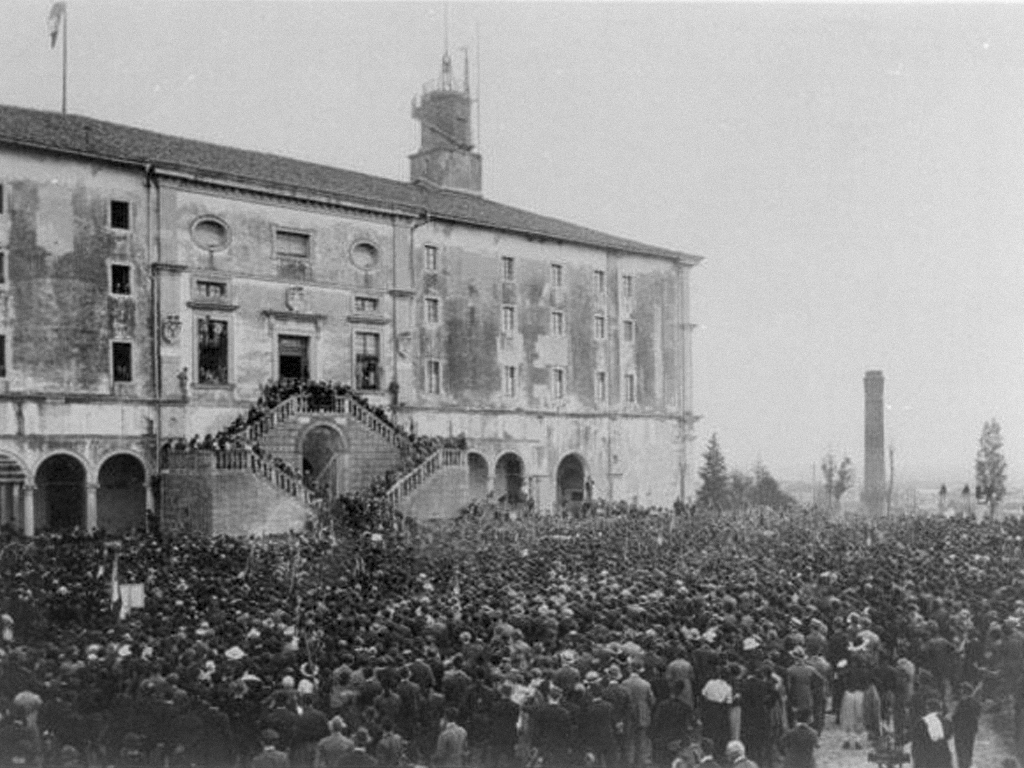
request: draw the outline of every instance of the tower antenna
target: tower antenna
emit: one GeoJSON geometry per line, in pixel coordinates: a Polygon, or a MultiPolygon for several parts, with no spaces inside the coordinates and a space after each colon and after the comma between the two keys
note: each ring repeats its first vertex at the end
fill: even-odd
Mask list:
{"type": "MultiPolygon", "coordinates": [[[[480,24],[478,19],[475,24],[476,30],[476,64],[477,70],[476,111],[476,142],[477,150],[480,151],[481,139],[480,99],[481,85],[480,50],[480,24]]],[[[469,90],[467,84],[467,91],[469,90]]]]}

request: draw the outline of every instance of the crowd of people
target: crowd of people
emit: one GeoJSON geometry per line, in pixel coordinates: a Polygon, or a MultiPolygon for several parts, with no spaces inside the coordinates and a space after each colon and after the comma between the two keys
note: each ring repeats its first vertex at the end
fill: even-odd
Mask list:
{"type": "Polygon", "coordinates": [[[57,535],[0,544],[0,765],[115,766],[119,768],[213,766],[512,766],[634,768],[705,765],[811,766],[827,718],[838,718],[849,750],[910,749],[916,766],[968,768],[982,702],[1021,707],[1024,690],[1024,579],[1020,567],[1024,526],[1017,520],[982,523],[936,519],[898,519],[873,525],[828,523],[808,516],[733,519],[662,513],[572,520],[535,516],[517,521],[468,519],[446,529],[403,530],[369,519],[357,537],[328,535],[322,530],[273,539],[139,537],[112,543],[99,536],[57,535]],[[111,581],[143,585],[145,606],[128,612],[111,600],[111,581]]]}

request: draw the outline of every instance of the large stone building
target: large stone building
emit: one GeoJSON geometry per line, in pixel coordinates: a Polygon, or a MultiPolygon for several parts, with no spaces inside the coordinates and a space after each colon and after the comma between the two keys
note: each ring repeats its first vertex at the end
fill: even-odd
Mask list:
{"type": "MultiPolygon", "coordinates": [[[[668,506],[684,491],[691,424],[689,274],[698,257],[613,236],[490,201],[481,196],[481,159],[471,146],[470,95],[453,78],[446,58],[440,81],[424,92],[413,110],[423,127],[422,146],[411,158],[410,184],[272,155],[205,143],[71,115],[0,106],[0,521],[27,532],[78,526],[124,530],[161,504],[159,444],[170,438],[214,432],[250,408],[266,381],[288,376],[348,383],[421,434],[467,435],[466,472],[471,495],[529,493],[540,510],[589,496],[668,506]]],[[[339,433],[330,451],[351,451],[351,438],[339,433]]],[[[283,446],[287,459],[301,461],[304,448],[283,446]]]]}

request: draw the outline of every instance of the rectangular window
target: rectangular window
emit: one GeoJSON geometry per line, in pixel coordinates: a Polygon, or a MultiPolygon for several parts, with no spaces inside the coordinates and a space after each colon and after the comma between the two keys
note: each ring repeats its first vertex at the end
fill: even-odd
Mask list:
{"type": "Polygon", "coordinates": [[[375,312],[378,310],[379,302],[377,298],[357,296],[355,299],[355,311],[360,312],[375,312]]]}
{"type": "Polygon", "coordinates": [[[425,308],[426,322],[429,324],[436,324],[439,322],[440,308],[440,299],[432,297],[427,297],[425,300],[425,308]]]}
{"type": "Polygon", "coordinates": [[[503,366],[503,392],[506,397],[514,397],[516,394],[516,366],[503,366]]]}
{"type": "Polygon", "coordinates": [[[596,315],[594,318],[594,335],[596,340],[604,340],[606,336],[606,324],[605,317],[602,315],[596,315]]]}
{"type": "Polygon", "coordinates": [[[4,214],[4,185],[0,183],[0,214],[4,214]]]}
{"type": "Polygon", "coordinates": [[[604,402],[607,396],[606,373],[602,371],[598,371],[595,376],[595,399],[600,402],[604,402]]]}
{"type": "Polygon", "coordinates": [[[132,381],[132,344],[123,342],[114,342],[112,345],[112,357],[113,379],[116,382],[128,382],[132,381]]]}
{"type": "Polygon", "coordinates": [[[380,367],[380,337],[378,333],[364,332],[355,332],[356,387],[361,390],[379,390],[381,374],[380,367]]]}
{"type": "Polygon", "coordinates": [[[441,390],[441,365],[439,360],[427,360],[427,392],[430,394],[439,394],[441,390]]]}
{"type": "Polygon", "coordinates": [[[636,398],[635,375],[631,373],[627,373],[624,378],[625,399],[627,403],[636,403],[636,398]]]}
{"type": "Polygon", "coordinates": [[[123,295],[131,295],[131,266],[115,264],[110,267],[110,290],[112,294],[123,295]]]}
{"type": "Polygon", "coordinates": [[[501,257],[502,267],[502,279],[505,281],[514,281],[514,258],[507,256],[501,257]]]}
{"type": "Polygon", "coordinates": [[[130,206],[129,202],[121,200],[110,200],[110,228],[120,230],[130,230],[130,206]]]}
{"type": "Polygon", "coordinates": [[[7,251],[3,249],[0,249],[0,284],[6,284],[7,280],[7,268],[8,266],[7,251]]]}
{"type": "Polygon", "coordinates": [[[605,270],[595,270],[594,275],[594,284],[596,292],[602,296],[605,292],[605,270]]]}
{"type": "Polygon", "coordinates": [[[198,346],[197,383],[211,385],[228,385],[228,322],[207,317],[199,319],[197,324],[198,346]]]}
{"type": "Polygon", "coordinates": [[[502,306],[502,332],[506,335],[510,335],[514,333],[516,329],[515,314],[515,307],[511,306],[502,306]]]}
{"type": "Polygon", "coordinates": [[[564,313],[560,311],[551,311],[551,333],[555,336],[563,336],[565,331],[564,322],[564,313]]]}
{"type": "Polygon", "coordinates": [[[628,299],[632,297],[633,289],[633,277],[630,275],[622,275],[622,291],[624,298],[628,299]]]}
{"type": "Polygon", "coordinates": [[[196,290],[197,298],[213,300],[224,299],[227,293],[227,284],[222,282],[206,281],[196,281],[196,290]]]}
{"type": "Polygon", "coordinates": [[[635,330],[634,325],[634,321],[630,320],[625,320],[623,323],[623,340],[626,342],[633,342],[635,330]]]}
{"type": "Polygon", "coordinates": [[[551,383],[552,397],[556,399],[560,399],[564,398],[565,392],[565,370],[561,368],[553,368],[551,371],[551,383]]]}
{"type": "Polygon", "coordinates": [[[424,247],[424,269],[427,271],[437,271],[438,251],[437,247],[428,245],[424,247]]]}
{"type": "Polygon", "coordinates": [[[6,335],[0,335],[0,378],[6,378],[7,373],[6,368],[6,335]]]}
{"type": "Polygon", "coordinates": [[[553,287],[561,287],[563,279],[563,269],[561,264],[551,264],[551,283],[553,287]]]}
{"type": "Polygon", "coordinates": [[[275,254],[280,257],[293,258],[308,258],[310,254],[310,243],[311,239],[309,234],[282,230],[275,230],[275,254]]]}

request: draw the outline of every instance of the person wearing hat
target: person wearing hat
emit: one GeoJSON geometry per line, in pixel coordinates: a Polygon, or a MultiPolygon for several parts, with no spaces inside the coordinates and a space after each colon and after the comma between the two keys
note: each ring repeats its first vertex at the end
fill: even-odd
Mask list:
{"type": "Polygon", "coordinates": [[[958,768],[968,768],[972,765],[974,745],[981,713],[981,705],[976,697],[977,689],[968,682],[962,682],[958,690],[958,699],[955,705],[951,719],[952,730],[958,768]]]}
{"type": "Polygon", "coordinates": [[[949,746],[949,740],[953,734],[951,722],[941,715],[942,704],[938,698],[931,698],[925,703],[926,714],[916,719],[911,726],[910,734],[911,740],[911,752],[914,768],[953,768],[952,755],[949,746]]]}
{"type": "Polygon", "coordinates": [[[672,690],[669,696],[658,701],[654,709],[650,733],[655,763],[662,766],[669,761],[675,751],[669,745],[675,742],[685,744],[688,740],[692,723],[693,711],[683,698],[683,688],[679,686],[672,690]]]}
{"type": "Polygon", "coordinates": [[[808,722],[809,713],[805,710],[797,711],[795,725],[784,733],[779,742],[779,746],[784,758],[783,768],[812,768],[816,767],[814,752],[819,743],[819,734],[808,722]]]}
{"type": "Polygon", "coordinates": [[[725,750],[725,764],[731,768],[758,768],[757,764],[746,757],[746,751],[743,742],[738,740],[732,740],[727,743],[725,750]]]}
{"type": "Polygon", "coordinates": [[[651,684],[640,675],[644,670],[642,661],[638,657],[630,661],[630,676],[621,684],[629,696],[630,705],[627,716],[625,734],[625,765],[629,768],[639,768],[652,765],[652,748],[650,731],[655,700],[651,684]]]}
{"type": "Polygon", "coordinates": [[[513,765],[515,761],[515,748],[518,741],[518,732],[517,728],[520,716],[520,707],[512,698],[514,688],[512,682],[506,681],[499,686],[499,696],[492,704],[490,710],[490,718],[489,739],[492,757],[499,768],[506,768],[513,765]]]}
{"type": "Polygon", "coordinates": [[[260,742],[263,750],[251,760],[251,768],[289,768],[290,762],[287,754],[277,749],[279,738],[277,731],[271,728],[265,728],[260,733],[260,742]]]}
{"type": "Polygon", "coordinates": [[[802,646],[797,646],[790,653],[792,664],[787,668],[785,677],[788,708],[788,721],[792,723],[796,722],[796,713],[805,711],[810,714],[823,706],[825,682],[820,673],[808,661],[805,650],[802,646]]]}
{"type": "Polygon", "coordinates": [[[369,752],[371,738],[367,729],[361,727],[356,732],[353,740],[354,744],[353,749],[344,756],[341,764],[343,768],[377,768],[378,762],[369,752]]]}
{"type": "Polygon", "coordinates": [[[341,717],[336,715],[329,722],[330,733],[317,743],[316,752],[314,760],[314,768],[339,768],[343,765],[345,756],[354,749],[354,742],[345,735],[346,726],[345,722],[341,717]]]}
{"type": "Polygon", "coordinates": [[[440,721],[441,727],[433,757],[432,765],[436,768],[462,768],[466,757],[467,737],[467,732],[457,721],[457,711],[453,708],[447,708],[440,721]]]}
{"type": "Polygon", "coordinates": [[[311,683],[308,690],[302,690],[309,681],[304,679],[300,684],[298,714],[294,721],[291,740],[290,759],[293,768],[312,768],[318,742],[331,733],[326,715],[314,706],[314,694],[311,683]]]}

